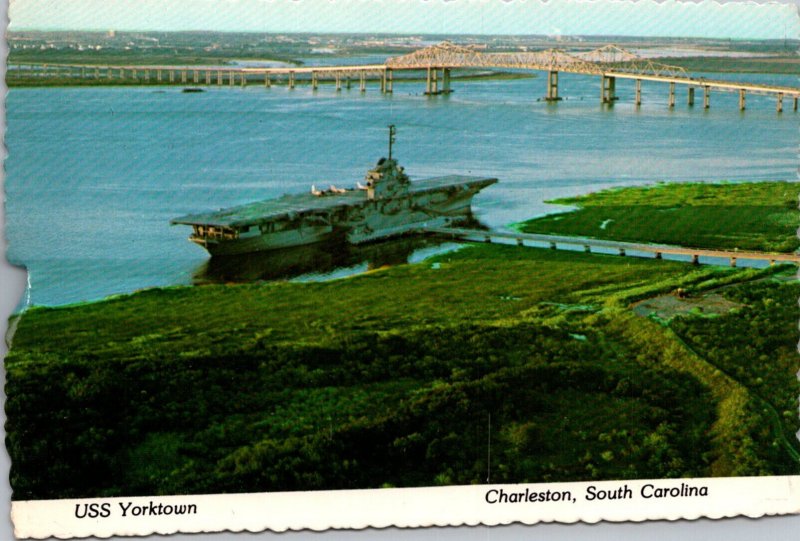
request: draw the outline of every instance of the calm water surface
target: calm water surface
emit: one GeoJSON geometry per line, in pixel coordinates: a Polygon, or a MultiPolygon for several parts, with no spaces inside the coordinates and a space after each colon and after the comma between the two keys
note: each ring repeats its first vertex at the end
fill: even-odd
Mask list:
{"type": "MultiPolygon", "coordinates": [[[[183,94],[180,88],[81,88],[11,89],[7,102],[7,232],[11,261],[30,268],[30,303],[49,305],[71,303],[148,287],[191,283],[209,259],[203,250],[187,241],[188,228],[169,226],[170,217],[308,190],[311,184],[354,185],[386,150],[386,124],[398,125],[396,154],[412,178],[452,173],[495,176],[502,181],[479,195],[473,204],[478,217],[493,228],[559,209],[543,202],[554,197],[590,192],[610,186],[675,181],[796,179],[799,113],[776,114],[774,98],[748,95],[747,112],[738,112],[736,94],[712,93],[712,109],[687,108],[685,89],[679,88],[678,105],[671,112],[667,107],[667,85],[644,83],[642,108],[632,106],[633,81],[618,81],[619,102],[611,108],[600,106],[598,78],[563,74],[559,85],[564,101],[553,106],[537,99],[544,94],[544,77],[508,81],[454,82],[455,94],[426,98],[421,83],[396,83],[394,95],[381,95],[373,82],[365,95],[355,88],[338,93],[328,84],[319,89],[251,86],[245,89],[213,88],[202,94],[183,94]]],[[[739,75],[734,77],[795,86],[795,76],[739,75]]]]}

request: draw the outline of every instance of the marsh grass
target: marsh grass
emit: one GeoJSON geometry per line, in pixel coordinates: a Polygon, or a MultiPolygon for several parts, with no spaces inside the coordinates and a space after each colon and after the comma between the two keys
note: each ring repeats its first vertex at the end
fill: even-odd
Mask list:
{"type": "Polygon", "coordinates": [[[797,209],[798,184],[787,182],[757,182],[716,184],[702,183],[670,184],[614,189],[579,197],[554,200],[549,203],[579,206],[577,211],[546,216],[519,224],[520,230],[526,232],[585,236],[635,242],[663,243],[691,247],[787,252],[795,251],[800,245],[796,232],[800,222],[800,213],[797,209]]]}

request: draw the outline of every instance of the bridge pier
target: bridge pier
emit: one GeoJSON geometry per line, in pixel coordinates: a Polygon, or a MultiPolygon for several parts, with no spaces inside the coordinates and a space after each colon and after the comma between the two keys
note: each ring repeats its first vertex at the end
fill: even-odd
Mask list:
{"type": "Polygon", "coordinates": [[[145,69],[144,72],[144,76],[145,82],[149,83],[150,81],[150,69],[145,69]]]}
{"type": "Polygon", "coordinates": [[[603,75],[601,77],[601,103],[606,104],[611,104],[618,99],[615,94],[616,81],[616,77],[603,75]]]}
{"type": "Polygon", "coordinates": [[[703,89],[703,99],[704,109],[709,109],[710,107],[710,87],[708,86],[704,86],[703,89]]]}
{"type": "Polygon", "coordinates": [[[674,108],[675,104],[675,83],[670,81],[669,85],[669,89],[668,106],[670,109],[674,108]]]}
{"type": "Polygon", "coordinates": [[[695,91],[694,87],[690,87],[688,88],[687,99],[687,103],[689,107],[693,107],[694,105],[695,91]]]}
{"type": "Polygon", "coordinates": [[[240,84],[242,88],[246,86],[247,86],[247,76],[246,72],[243,71],[239,73],[241,78],[240,80],[240,84]]]}
{"type": "Polygon", "coordinates": [[[210,85],[211,84],[211,80],[212,74],[210,70],[206,70],[205,73],[205,83],[206,85],[210,85]]]}
{"type": "Polygon", "coordinates": [[[524,239],[520,238],[517,238],[516,241],[517,246],[523,247],[524,245],[524,239]]]}
{"type": "Polygon", "coordinates": [[[385,69],[384,69],[380,76],[380,91],[382,94],[386,93],[387,89],[387,74],[385,69]]]}
{"type": "Polygon", "coordinates": [[[385,90],[384,88],[385,93],[393,93],[393,72],[391,69],[387,69],[384,71],[385,85],[385,90]]]}
{"type": "Polygon", "coordinates": [[[351,78],[348,74],[348,76],[346,76],[346,81],[345,86],[347,90],[350,90],[351,88],[351,78]]]}
{"type": "Polygon", "coordinates": [[[362,93],[366,92],[366,76],[365,72],[361,71],[360,73],[359,71],[359,89],[362,93]]]}
{"type": "Polygon", "coordinates": [[[195,69],[194,71],[193,69],[193,83],[196,84],[199,82],[199,71],[195,69]]]}
{"type": "Polygon", "coordinates": [[[231,70],[229,70],[228,75],[228,81],[229,87],[233,87],[235,83],[234,72],[231,70]]]}
{"type": "Polygon", "coordinates": [[[187,82],[187,71],[186,69],[182,69],[181,72],[181,83],[184,84],[187,82]]]}
{"type": "Polygon", "coordinates": [[[557,249],[557,245],[556,242],[550,242],[549,245],[550,249],[555,250],[557,249]]]}
{"type": "Polygon", "coordinates": [[[731,256],[730,259],[730,267],[736,267],[737,262],[737,258],[735,256],[731,256]]]}
{"type": "Polygon", "coordinates": [[[449,94],[452,92],[451,87],[451,70],[448,68],[442,68],[442,81],[443,85],[442,92],[444,94],[449,94]]]}
{"type": "Polygon", "coordinates": [[[741,88],[740,90],[739,88],[739,109],[740,111],[744,111],[746,107],[746,93],[745,89],[741,88]]]}
{"type": "Polygon", "coordinates": [[[559,73],[558,71],[550,70],[547,74],[547,84],[545,101],[551,102],[552,101],[560,101],[561,99],[558,95],[558,77],[559,73]]]}
{"type": "Polygon", "coordinates": [[[662,258],[662,253],[660,252],[655,252],[654,258],[658,260],[661,260],[662,258]]]}
{"type": "Polygon", "coordinates": [[[222,84],[222,72],[221,70],[217,70],[216,75],[216,84],[219,86],[223,85],[222,84]]]}
{"type": "Polygon", "coordinates": [[[438,87],[438,79],[437,68],[428,66],[427,71],[426,88],[425,95],[435,95],[439,94],[438,87]]]}
{"type": "Polygon", "coordinates": [[[796,95],[793,99],[793,110],[796,111],[798,110],[798,98],[796,95]]]}
{"type": "Polygon", "coordinates": [[[777,97],[776,108],[776,112],[780,114],[783,110],[783,93],[778,93],[777,97]]]}
{"type": "Polygon", "coordinates": [[[587,244],[588,245],[584,245],[584,252],[587,253],[591,253],[591,246],[587,244]]]}
{"type": "Polygon", "coordinates": [[[295,74],[294,70],[289,72],[289,77],[288,81],[289,89],[294,89],[295,87],[295,74]]]}
{"type": "Polygon", "coordinates": [[[271,83],[270,76],[269,72],[264,72],[264,86],[265,88],[269,88],[271,87],[271,83]]]}
{"type": "Polygon", "coordinates": [[[175,73],[173,70],[169,70],[169,81],[170,83],[174,83],[175,77],[175,73]]]}
{"type": "Polygon", "coordinates": [[[340,92],[341,90],[341,78],[340,74],[337,73],[335,76],[335,88],[336,92],[340,92]]]}
{"type": "Polygon", "coordinates": [[[692,257],[691,261],[692,265],[699,265],[699,257],[697,254],[693,254],[692,257]]]}
{"type": "Polygon", "coordinates": [[[312,71],[311,78],[311,80],[312,90],[316,91],[318,88],[318,74],[316,71],[312,71]]]}
{"type": "Polygon", "coordinates": [[[620,247],[618,250],[619,256],[624,257],[626,256],[626,252],[624,248],[620,247]]]}
{"type": "Polygon", "coordinates": [[[636,79],[635,82],[635,105],[640,107],[641,103],[641,86],[642,82],[641,79],[636,79]]]}

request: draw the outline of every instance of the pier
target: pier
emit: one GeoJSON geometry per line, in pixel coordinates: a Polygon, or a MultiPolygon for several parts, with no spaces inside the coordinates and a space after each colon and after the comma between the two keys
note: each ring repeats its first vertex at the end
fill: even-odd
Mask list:
{"type": "Polygon", "coordinates": [[[528,52],[482,52],[476,48],[444,42],[405,55],[390,57],[382,64],[319,66],[254,67],[138,65],[8,64],[8,82],[25,77],[45,80],[74,79],[110,83],[141,85],[171,84],[176,85],[244,87],[256,84],[265,88],[280,84],[292,90],[301,81],[316,91],[323,82],[330,83],[335,92],[351,89],[357,82],[359,92],[367,92],[368,82],[374,83],[382,94],[393,93],[396,72],[408,73],[425,81],[424,94],[428,96],[448,95],[453,91],[451,79],[454,70],[493,69],[546,72],[546,84],[540,99],[549,102],[560,102],[559,73],[574,73],[599,77],[599,99],[602,104],[612,105],[618,100],[617,81],[632,81],[634,86],[634,105],[642,106],[642,83],[665,85],[668,108],[676,107],[676,90],[678,86],[686,87],[686,105],[693,108],[696,93],[702,92],[702,108],[709,109],[712,103],[712,92],[729,92],[738,94],[738,110],[744,111],[750,94],[774,97],[776,113],[782,113],[786,109],[797,111],[800,98],[800,88],[694,77],[683,68],[657,62],[611,45],[587,52],[570,53],[557,49],[528,52]]]}
{"type": "Polygon", "coordinates": [[[597,253],[640,257],[651,256],[655,259],[663,259],[665,255],[672,255],[696,265],[701,264],[720,264],[709,259],[727,261],[730,267],[736,267],[739,261],[763,261],[773,265],[777,263],[791,263],[800,265],[800,253],[781,253],[735,250],[719,250],[607,240],[590,238],[485,230],[450,228],[425,228],[421,232],[446,238],[468,242],[475,242],[515,244],[520,247],[528,247],[558,249],[569,247],[581,249],[588,254],[601,248],[607,251],[597,253]]]}

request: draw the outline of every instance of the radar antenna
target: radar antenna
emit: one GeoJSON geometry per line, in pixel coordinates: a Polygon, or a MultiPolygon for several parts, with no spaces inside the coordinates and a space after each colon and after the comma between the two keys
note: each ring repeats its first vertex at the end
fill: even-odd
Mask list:
{"type": "Polygon", "coordinates": [[[395,125],[394,124],[388,126],[389,130],[389,142],[388,159],[391,160],[392,158],[392,150],[393,144],[395,141],[395,132],[396,134],[395,125]]]}

